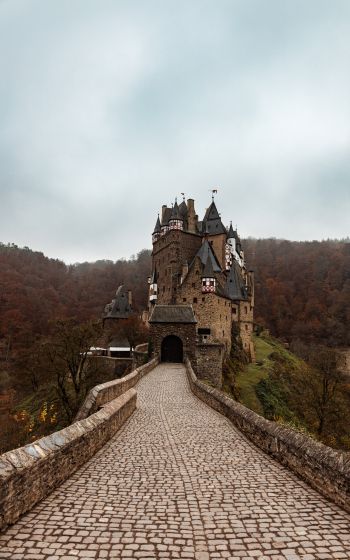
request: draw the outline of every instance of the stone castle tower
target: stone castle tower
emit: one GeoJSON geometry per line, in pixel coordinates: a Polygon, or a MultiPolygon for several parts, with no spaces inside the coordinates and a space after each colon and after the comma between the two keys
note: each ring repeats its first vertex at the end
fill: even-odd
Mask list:
{"type": "Polygon", "coordinates": [[[181,361],[185,357],[189,357],[199,377],[206,378],[217,386],[221,386],[221,371],[223,358],[230,352],[233,323],[237,325],[243,347],[250,359],[254,359],[254,347],[252,342],[254,299],[254,282],[253,273],[246,270],[244,254],[239,236],[232,226],[226,228],[223,224],[213,199],[202,221],[198,220],[194,205],[194,200],[188,198],[187,203],[183,200],[179,206],[176,200],[172,208],[163,206],[152,236],[153,247],[152,258],[152,274],[149,280],[149,321],[155,352],[165,361],[181,361]]]}

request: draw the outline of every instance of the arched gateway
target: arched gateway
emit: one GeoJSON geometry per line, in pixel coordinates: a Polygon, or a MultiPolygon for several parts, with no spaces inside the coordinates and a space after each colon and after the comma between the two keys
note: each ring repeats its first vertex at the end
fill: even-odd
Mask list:
{"type": "Polygon", "coordinates": [[[168,335],[162,340],[161,349],[161,362],[183,362],[183,345],[182,340],[178,336],[172,335],[168,335]]]}

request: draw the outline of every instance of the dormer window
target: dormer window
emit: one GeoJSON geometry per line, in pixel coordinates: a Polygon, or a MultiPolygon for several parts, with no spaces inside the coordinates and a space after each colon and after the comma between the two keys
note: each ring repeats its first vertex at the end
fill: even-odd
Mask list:
{"type": "Polygon", "coordinates": [[[152,243],[154,243],[159,240],[160,236],[160,233],[156,232],[158,233],[153,233],[152,238],[152,243]]]}

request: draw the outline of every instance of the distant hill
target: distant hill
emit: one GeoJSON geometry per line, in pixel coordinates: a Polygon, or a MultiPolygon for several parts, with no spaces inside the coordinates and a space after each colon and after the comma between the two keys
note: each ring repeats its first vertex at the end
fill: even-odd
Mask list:
{"type": "MultiPolygon", "coordinates": [[[[245,239],[243,243],[248,267],[255,270],[256,289],[255,294],[255,320],[269,329],[273,335],[288,341],[297,338],[337,346],[350,346],[350,332],[348,328],[350,320],[350,243],[335,241],[294,242],[271,239],[245,239]]],[[[34,336],[47,334],[50,319],[61,317],[75,317],[81,321],[100,317],[104,307],[112,298],[118,285],[123,283],[133,291],[135,309],[140,311],[147,306],[148,277],[151,265],[150,250],[143,250],[134,258],[116,261],[102,260],[92,263],[83,263],[68,266],[61,261],[45,257],[42,253],[11,245],[0,244],[0,353],[5,353],[9,341],[14,345],[28,344],[34,336]]]]}

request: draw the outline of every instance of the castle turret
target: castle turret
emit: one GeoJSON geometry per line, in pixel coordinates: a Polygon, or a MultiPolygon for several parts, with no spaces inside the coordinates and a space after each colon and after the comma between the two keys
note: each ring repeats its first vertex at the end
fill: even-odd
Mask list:
{"type": "Polygon", "coordinates": [[[179,207],[176,199],[175,202],[170,219],[169,220],[169,229],[172,230],[183,230],[183,224],[184,220],[179,211],[179,207]]]}
{"type": "Polygon", "coordinates": [[[156,268],[155,268],[149,280],[150,285],[149,288],[149,300],[151,305],[153,305],[157,302],[158,286],[157,287],[158,280],[158,276],[156,268]]]}
{"type": "Polygon", "coordinates": [[[158,216],[154,231],[152,235],[152,242],[155,243],[159,239],[161,232],[161,226],[159,217],[159,213],[158,216]]]}
{"type": "Polygon", "coordinates": [[[215,292],[216,288],[216,280],[214,272],[211,257],[208,253],[208,257],[204,266],[202,274],[202,293],[215,292]]]}

